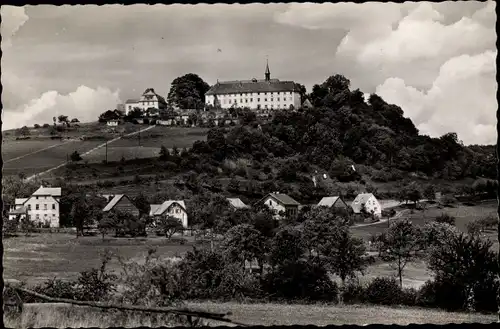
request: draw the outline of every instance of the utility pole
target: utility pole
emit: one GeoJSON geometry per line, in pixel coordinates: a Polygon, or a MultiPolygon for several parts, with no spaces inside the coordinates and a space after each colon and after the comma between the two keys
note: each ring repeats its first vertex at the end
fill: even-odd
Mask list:
{"type": "Polygon", "coordinates": [[[108,142],[106,139],[105,148],[105,161],[106,165],[108,161],[108,143],[106,142],[108,142]]]}
{"type": "Polygon", "coordinates": [[[139,127],[138,140],[139,146],[141,145],[140,142],[141,144],[140,140],[141,128],[139,127]]]}

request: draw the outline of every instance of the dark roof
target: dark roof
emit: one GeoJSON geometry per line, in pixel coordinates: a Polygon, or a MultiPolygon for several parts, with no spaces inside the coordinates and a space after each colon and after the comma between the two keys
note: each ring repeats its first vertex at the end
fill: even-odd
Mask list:
{"type": "Polygon", "coordinates": [[[140,100],[134,99],[129,99],[124,103],[128,104],[132,103],[136,103],[140,100]]]}
{"type": "Polygon", "coordinates": [[[301,204],[286,194],[278,193],[270,193],[269,196],[270,196],[277,200],[281,203],[285,205],[299,206],[301,204]]]}
{"type": "Polygon", "coordinates": [[[263,80],[258,80],[254,79],[252,80],[229,81],[219,82],[211,87],[207,93],[207,95],[220,94],[243,93],[270,92],[294,91],[298,91],[295,82],[291,81],[280,81],[277,79],[270,79],[269,81],[263,80]]]}

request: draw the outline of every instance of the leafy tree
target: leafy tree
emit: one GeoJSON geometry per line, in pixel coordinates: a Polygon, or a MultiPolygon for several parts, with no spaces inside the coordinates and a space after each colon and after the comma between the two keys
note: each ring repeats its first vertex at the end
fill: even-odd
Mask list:
{"type": "Polygon", "coordinates": [[[105,206],[107,202],[104,198],[92,194],[88,195],[82,192],[74,202],[71,209],[71,216],[73,223],[77,230],[77,237],[84,234],[84,228],[91,226],[96,223],[100,222],[103,215],[102,210],[105,206]]]}
{"type": "Polygon", "coordinates": [[[334,237],[322,248],[322,252],[328,259],[329,266],[333,273],[337,274],[341,279],[344,286],[346,278],[356,278],[356,272],[364,273],[367,265],[366,256],[366,249],[363,240],[352,236],[347,225],[342,226],[338,226],[334,237]]]}
{"type": "Polygon", "coordinates": [[[17,130],[16,133],[17,135],[25,137],[31,135],[30,130],[27,126],[23,126],[23,127],[17,130]]]}
{"type": "Polygon", "coordinates": [[[434,185],[430,184],[426,186],[424,190],[423,195],[427,200],[434,200],[435,198],[435,189],[434,185]]]}
{"type": "Polygon", "coordinates": [[[160,149],[160,154],[159,159],[163,161],[165,161],[169,160],[170,156],[170,152],[163,144],[160,149]]]}
{"type": "Polygon", "coordinates": [[[79,119],[75,118],[74,117],[71,121],[71,123],[79,123],[80,122],[79,119]]]}
{"type": "Polygon", "coordinates": [[[297,263],[304,253],[305,249],[304,240],[301,231],[293,227],[285,227],[279,230],[271,242],[270,249],[270,257],[271,265],[274,266],[283,265],[287,263],[297,263]]]}
{"type": "Polygon", "coordinates": [[[300,95],[301,103],[302,104],[307,98],[307,91],[305,86],[299,83],[297,83],[296,86],[300,95]]]}
{"type": "Polygon", "coordinates": [[[192,73],[190,73],[177,78],[172,81],[169,93],[167,97],[167,100],[169,104],[182,109],[203,109],[205,102],[205,94],[211,87],[197,75],[192,73]]]}
{"type": "Polygon", "coordinates": [[[228,230],[221,245],[226,257],[231,260],[242,264],[244,269],[245,261],[252,262],[253,260],[257,260],[260,269],[260,273],[262,274],[265,257],[267,250],[267,245],[266,240],[260,232],[248,224],[242,224],[235,226],[228,230]]]}
{"type": "Polygon", "coordinates": [[[69,121],[68,116],[63,115],[59,115],[57,119],[58,119],[58,122],[67,126],[69,126],[69,121]]]}
{"type": "Polygon", "coordinates": [[[78,151],[75,150],[70,156],[70,160],[73,162],[77,162],[82,160],[82,158],[78,152],[78,151]]]}
{"type": "Polygon", "coordinates": [[[37,129],[41,128],[40,127],[40,125],[38,124],[34,124],[34,128],[37,129]]]}
{"type": "Polygon", "coordinates": [[[109,213],[103,218],[99,221],[98,228],[100,232],[102,235],[102,239],[104,240],[106,234],[113,229],[114,229],[117,224],[116,215],[115,217],[113,212],[109,213]]]}
{"type": "Polygon", "coordinates": [[[135,206],[138,208],[139,212],[139,217],[141,217],[145,215],[149,215],[150,209],[150,204],[146,196],[141,192],[135,197],[133,201],[135,206]]]}
{"type": "Polygon", "coordinates": [[[385,261],[390,261],[397,271],[397,274],[399,278],[400,285],[402,288],[402,281],[403,271],[408,262],[412,260],[416,256],[416,252],[422,247],[421,240],[422,239],[420,230],[411,221],[404,219],[406,220],[396,220],[391,223],[387,233],[382,237],[381,256],[385,261]]]}
{"type": "Polygon", "coordinates": [[[172,216],[168,215],[163,215],[165,216],[160,216],[160,217],[157,221],[157,226],[167,239],[170,239],[175,233],[182,232],[184,228],[180,220],[172,216]]]}

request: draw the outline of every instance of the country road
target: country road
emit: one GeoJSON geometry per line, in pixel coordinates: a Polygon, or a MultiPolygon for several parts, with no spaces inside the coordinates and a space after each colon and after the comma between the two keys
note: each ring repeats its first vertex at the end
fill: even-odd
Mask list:
{"type": "MultiPolygon", "coordinates": [[[[127,134],[113,139],[101,144],[94,148],[82,154],[81,155],[82,158],[89,154],[103,147],[119,140],[124,137],[132,136],[149,130],[155,127],[155,124],[144,129],[127,134]]],[[[40,173],[35,174],[26,178],[25,181],[29,181],[37,177],[39,177],[46,174],[50,172],[58,169],[64,166],[69,162],[67,161],[66,161],[59,165],[44,171],[40,173]]]]}

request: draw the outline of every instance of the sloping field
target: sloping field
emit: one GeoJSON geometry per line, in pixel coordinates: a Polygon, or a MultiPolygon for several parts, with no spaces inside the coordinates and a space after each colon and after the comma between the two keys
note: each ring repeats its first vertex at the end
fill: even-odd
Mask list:
{"type": "Polygon", "coordinates": [[[49,148],[58,147],[66,143],[60,140],[55,140],[47,139],[45,140],[4,140],[2,143],[2,158],[4,163],[9,162],[16,159],[16,158],[26,156],[32,153],[37,152],[49,148]]]}
{"type": "MultiPolygon", "coordinates": [[[[36,153],[30,154],[26,156],[10,162],[4,163],[3,172],[4,175],[16,175],[22,172],[23,173],[29,176],[43,171],[64,163],[75,150],[81,154],[90,150],[104,142],[102,141],[70,141],[72,142],[65,143],[59,146],[50,148],[36,153]]],[[[29,141],[22,141],[30,144],[34,142],[29,141]]],[[[30,146],[26,146],[26,150],[28,150],[30,146]]]]}
{"type": "MultiPolygon", "coordinates": [[[[119,161],[123,158],[127,160],[139,158],[147,158],[158,157],[160,152],[160,147],[128,146],[115,146],[115,143],[113,143],[108,146],[107,153],[107,157],[108,161],[119,161]]],[[[91,163],[96,162],[100,162],[106,159],[106,148],[103,147],[88,155],[84,158],[91,163]]],[[[119,141],[115,142],[119,144],[119,141]]]]}
{"type": "Polygon", "coordinates": [[[173,148],[175,145],[179,150],[185,147],[191,147],[194,142],[198,140],[206,140],[207,130],[209,129],[205,128],[196,127],[190,128],[174,127],[162,126],[155,126],[154,128],[138,135],[134,135],[129,137],[125,137],[112,145],[115,147],[120,147],[125,146],[127,147],[139,145],[139,138],[140,140],[140,145],[147,147],[154,147],[159,149],[162,145],[168,148],[173,148]]]}

